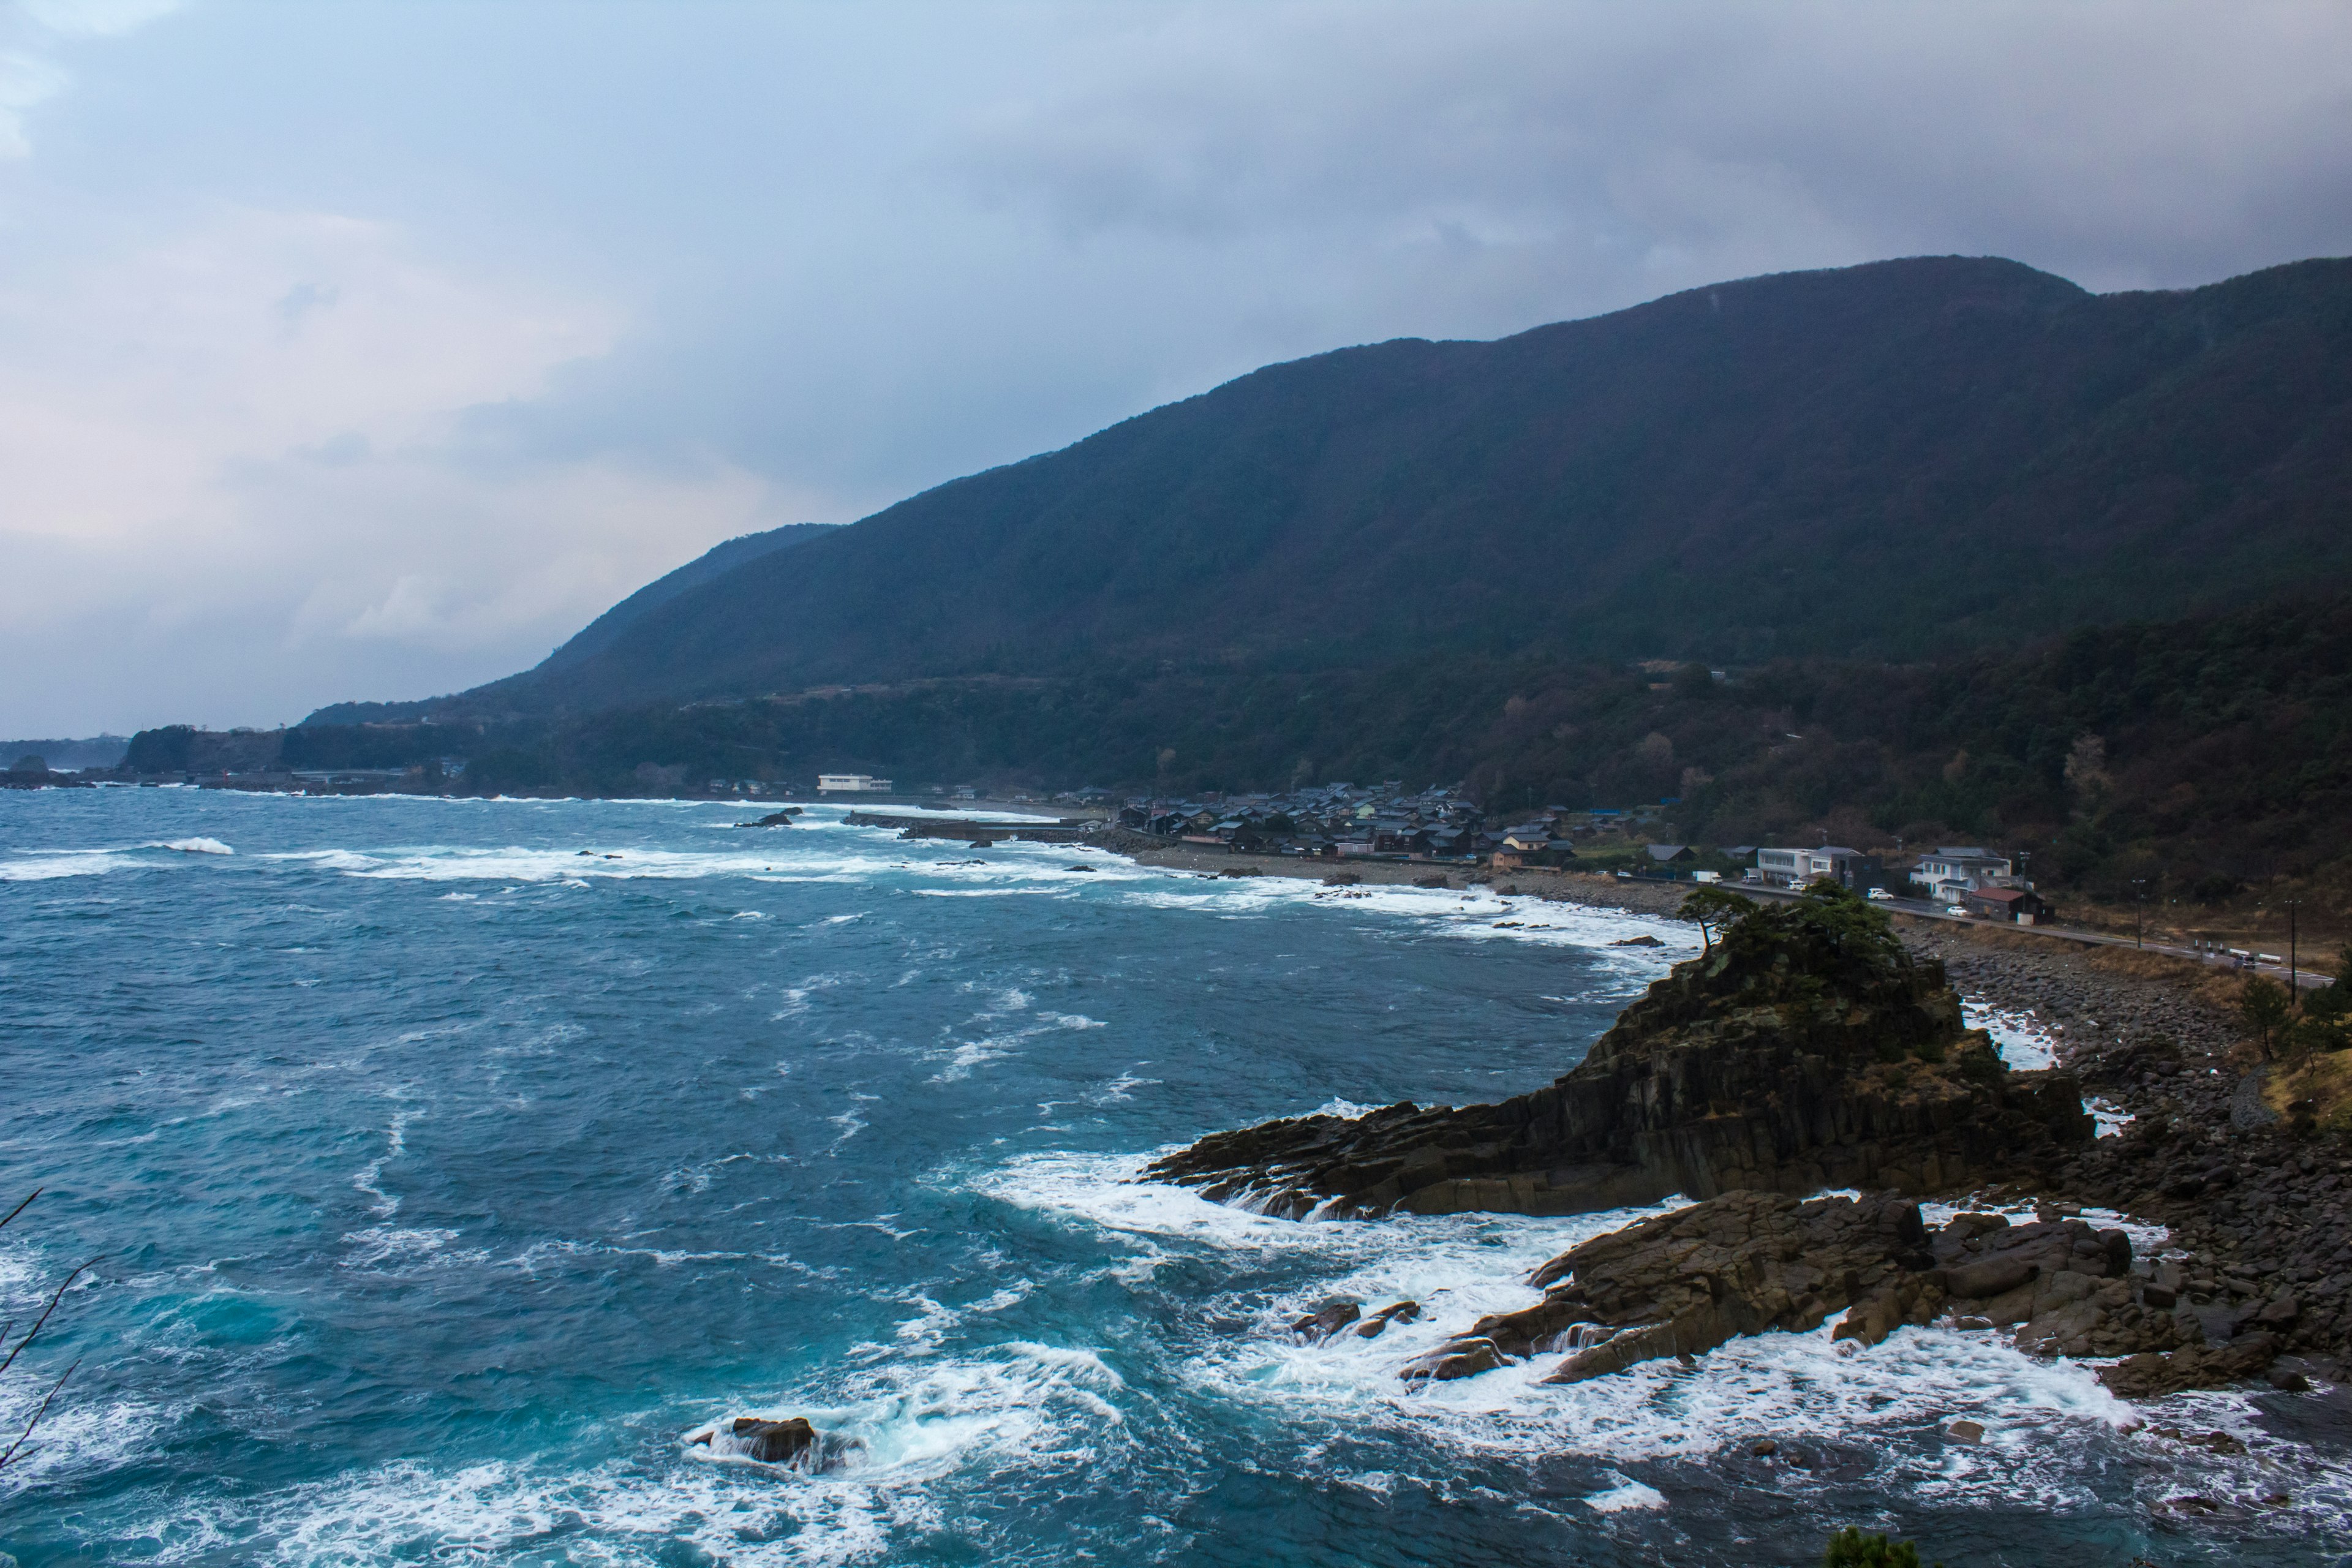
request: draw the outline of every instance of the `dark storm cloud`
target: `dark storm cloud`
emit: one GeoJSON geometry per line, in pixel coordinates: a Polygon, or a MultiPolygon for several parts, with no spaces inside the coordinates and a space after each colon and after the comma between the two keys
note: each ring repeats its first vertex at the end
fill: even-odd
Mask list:
{"type": "Polygon", "coordinates": [[[845,521],[925,485],[1049,447],[1269,361],[1391,335],[1491,336],[1729,277],[1925,252],[2003,253],[2099,289],[2183,286],[2352,244],[2352,12],[2337,5],[266,5],[47,0],[0,13],[0,458],[14,480],[0,509],[0,656],[18,662],[0,730],[59,731],[179,717],[270,721],[333,697],[416,695],[526,664],[619,594],[730,532],[805,518],[845,521]]]}

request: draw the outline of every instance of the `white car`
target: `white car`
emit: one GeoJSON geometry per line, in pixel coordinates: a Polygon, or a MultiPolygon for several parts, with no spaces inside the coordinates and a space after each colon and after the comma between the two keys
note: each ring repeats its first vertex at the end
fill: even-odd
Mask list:
{"type": "Polygon", "coordinates": [[[1874,887],[1868,889],[1867,898],[1873,900],[1880,900],[1892,901],[1896,895],[1883,887],[1874,887]]]}

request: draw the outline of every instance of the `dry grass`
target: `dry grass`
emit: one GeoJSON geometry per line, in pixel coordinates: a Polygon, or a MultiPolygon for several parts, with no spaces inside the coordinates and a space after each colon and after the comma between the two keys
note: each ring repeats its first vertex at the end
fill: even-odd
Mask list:
{"type": "Polygon", "coordinates": [[[2264,1084],[2265,1101],[2284,1117],[2297,1101],[2311,1100],[2314,1121],[2324,1130],[2352,1132],[2352,1051],[2316,1052],[2292,1067],[2275,1067],[2264,1084]]]}
{"type": "Polygon", "coordinates": [[[2116,977],[2179,984],[2205,996],[2210,984],[2217,979],[2226,982],[2224,1005],[2233,1005],[2243,983],[2231,973],[2179,956],[2133,948],[2073,942],[2061,937],[2000,926],[1956,924],[1939,925],[1938,931],[1956,933],[1979,945],[2002,951],[2040,952],[2076,958],[2093,972],[2116,977]]]}

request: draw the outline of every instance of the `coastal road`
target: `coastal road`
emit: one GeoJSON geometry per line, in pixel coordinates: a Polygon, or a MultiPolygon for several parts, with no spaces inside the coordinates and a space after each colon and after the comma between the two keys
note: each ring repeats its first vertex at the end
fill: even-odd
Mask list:
{"type": "MultiPolygon", "coordinates": [[[[2242,964],[2228,954],[2174,944],[2137,940],[2129,936],[2061,925],[2016,925],[1952,913],[1926,900],[1894,899],[1873,901],[1885,910],[1919,919],[2026,933],[2084,944],[2133,948],[2227,969],[2249,969],[2286,981],[2290,967],[2284,960],[2242,964]]],[[[2317,988],[2329,984],[2332,976],[2307,964],[2297,967],[2294,978],[2299,988],[2317,988]]],[[[1784,899],[1800,897],[1798,890],[1726,883],[1744,895],[1784,899]]]]}

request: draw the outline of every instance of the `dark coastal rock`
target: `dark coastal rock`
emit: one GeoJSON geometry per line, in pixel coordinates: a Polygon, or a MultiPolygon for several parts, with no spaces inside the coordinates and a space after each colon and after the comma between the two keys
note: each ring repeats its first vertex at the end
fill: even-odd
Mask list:
{"type": "Polygon", "coordinates": [[[1450,1381],[1494,1370],[1508,1364],[1508,1359],[1492,1341],[1481,1338],[1457,1338],[1445,1345],[1408,1363],[1400,1375],[1411,1384],[1430,1381],[1450,1381]]]}
{"type": "MultiPolygon", "coordinates": [[[[790,1466],[808,1462],[822,1451],[819,1436],[809,1421],[799,1416],[779,1421],[738,1416],[726,1428],[729,1449],[761,1463],[790,1466]]],[[[717,1428],[696,1435],[690,1442],[715,1448],[720,1447],[717,1428]]]]}
{"type": "Polygon", "coordinates": [[[1335,1299],[1325,1302],[1314,1311],[1291,1323],[1291,1333],[1302,1343],[1320,1345],[1362,1318],[1361,1304],[1352,1300],[1335,1299]]]}
{"type": "Polygon", "coordinates": [[[2277,1113],[2270,1109],[2263,1098],[2267,1068],[2258,1068],[2241,1078],[2231,1100],[2230,1116],[2232,1130],[2242,1131],[2264,1127],[2278,1121],[2277,1113]]]}
{"type": "Polygon", "coordinates": [[[1643,934],[1618,940],[1611,943],[1611,946],[1655,948],[1664,946],[1663,940],[1654,935],[1643,934]]]}
{"type": "Polygon", "coordinates": [[[788,827],[793,826],[793,818],[802,813],[800,807],[783,809],[751,822],[738,824],[737,826],[752,827],[788,827]]]}
{"type": "Polygon", "coordinates": [[[2168,1353],[2146,1352],[2134,1354],[2099,1373],[2100,1381],[2120,1398],[2144,1400],[2194,1389],[2221,1386],[2264,1373],[2277,1355],[2280,1342],[2269,1334],[2252,1334],[2229,1345],[2215,1347],[2191,1345],[2168,1353]]]}
{"type": "Polygon", "coordinates": [[[1416,1321],[1423,1313],[1418,1302],[1405,1300],[1397,1302],[1370,1315],[1356,1327],[1359,1337],[1377,1338],[1392,1322],[1407,1323],[1416,1321]]]}
{"type": "Polygon", "coordinates": [[[2137,1301],[2126,1237],[2071,1218],[2011,1226],[1999,1215],[1963,1213],[1940,1230],[1927,1229],[1912,1200],[1894,1192],[1801,1201],[1782,1193],[1740,1191],[1630,1225],[1559,1256],[1529,1277],[1545,1297],[1532,1307],[1480,1319],[1461,1334],[1400,1370],[1408,1382],[1465,1376],[1540,1354],[1566,1352],[1546,1382],[1575,1384],[1663,1357],[1694,1358],[1737,1337],[1777,1331],[1807,1332],[1842,1312],[1832,1339],[1875,1345],[1903,1327],[1945,1321],[1963,1329],[2020,1324],[2018,1345],[2041,1355],[2105,1356],[2170,1351],[2195,1335],[2174,1318],[2137,1301]],[[1993,1294],[1984,1300],[1957,1295],[1954,1285],[1993,1294]]]}
{"type": "Polygon", "coordinates": [[[1213,1135],[1149,1167],[1143,1179],[1178,1182],[1276,1215],[1362,1217],[1396,1211],[1569,1214],[1649,1203],[1680,1191],[1704,1199],[1739,1189],[1803,1194],[1838,1185],[1933,1193],[2039,1171],[2091,1141],[2093,1124],[2068,1074],[2008,1072],[1982,1032],[1968,1030],[1938,963],[1914,963],[1877,912],[1841,891],[1759,910],[1736,922],[1704,957],[1679,965],[1625,1012],[1577,1068],[1548,1087],[1499,1103],[1454,1109],[1402,1103],[1357,1118],[1315,1115],[1213,1135]]]}
{"type": "Polygon", "coordinates": [[[1551,1260],[1530,1278],[1547,1295],[1532,1308],[1480,1319],[1467,1332],[1402,1370],[1407,1381],[1460,1376],[1540,1353],[1570,1352],[1547,1382],[1575,1383],[1622,1370],[1643,1360],[1701,1354],[1738,1336],[1779,1330],[1806,1331],[1849,1307],[1838,1334],[1874,1344],[1904,1322],[1927,1322],[1943,1301],[1942,1289],[1919,1272],[1932,1262],[1916,1205],[1894,1193],[1801,1201],[1779,1193],[1737,1192],[1597,1237],[1551,1260]]]}

